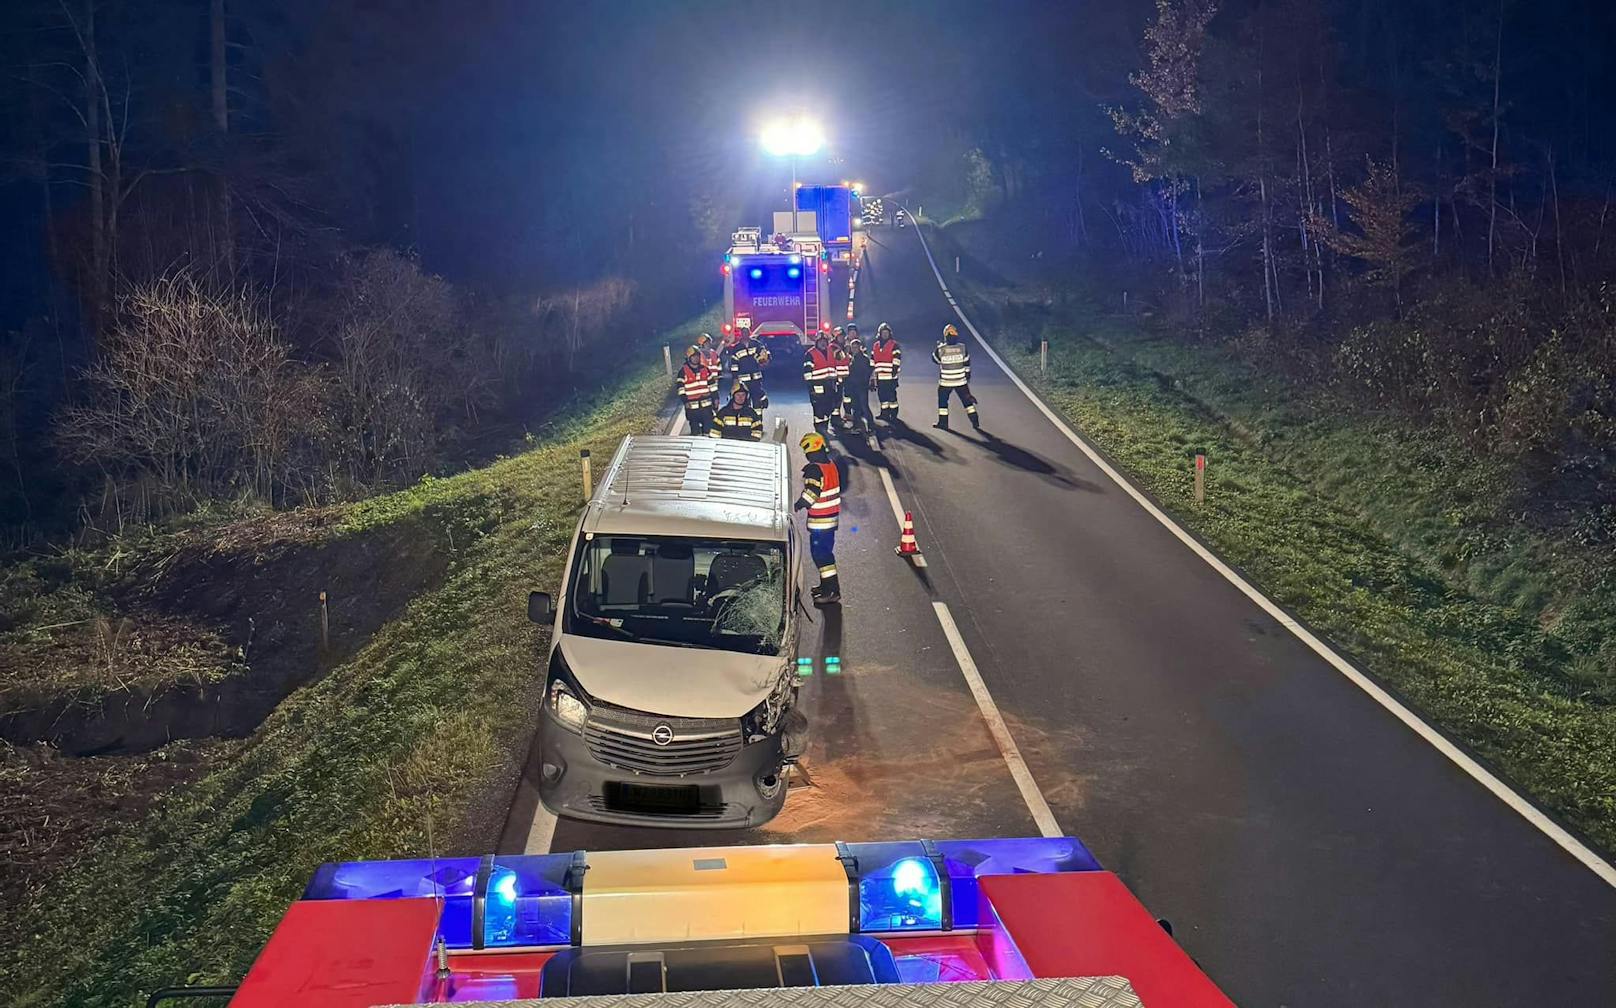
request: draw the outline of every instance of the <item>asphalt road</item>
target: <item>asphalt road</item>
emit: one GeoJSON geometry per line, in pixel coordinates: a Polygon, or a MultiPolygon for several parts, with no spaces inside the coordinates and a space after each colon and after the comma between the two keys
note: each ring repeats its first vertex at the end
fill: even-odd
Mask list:
{"type": "MultiPolygon", "coordinates": [[[[1169,534],[1058,432],[983,352],[975,352],[973,382],[987,430],[973,433],[956,406],[953,432],[935,431],[935,372],[928,353],[949,311],[912,231],[882,233],[859,284],[859,324],[892,323],[909,356],[900,398],[906,426],[881,433],[878,446],[843,444],[849,474],[838,555],[846,602],[810,627],[804,647],[843,658],[842,675],[815,674],[804,693],[816,737],[806,761],[812,783],[794,790],[780,819],[747,835],[617,829],[560,822],[551,849],[673,846],[704,843],[1036,834],[1035,821],[973,699],[932,604],[945,604],[1058,826],[1081,839],[1159,915],[1173,919],[1179,940],[1236,1002],[1251,1006],[1616,1005],[1616,892],[1371,700],[1169,534]],[[886,466],[904,506],[913,510],[928,566],[920,571],[891,555],[898,531],[876,467],[886,466]]],[[[772,411],[802,431],[808,409],[786,361],[771,389],[772,411]]]]}

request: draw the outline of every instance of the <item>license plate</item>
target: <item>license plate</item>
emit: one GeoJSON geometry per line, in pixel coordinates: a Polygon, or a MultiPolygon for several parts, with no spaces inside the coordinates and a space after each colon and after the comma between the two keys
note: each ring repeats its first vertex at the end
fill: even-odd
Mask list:
{"type": "Polygon", "coordinates": [[[617,811],[646,814],[693,815],[700,811],[699,788],[695,785],[664,785],[623,782],[607,782],[603,788],[607,806],[617,811]]]}

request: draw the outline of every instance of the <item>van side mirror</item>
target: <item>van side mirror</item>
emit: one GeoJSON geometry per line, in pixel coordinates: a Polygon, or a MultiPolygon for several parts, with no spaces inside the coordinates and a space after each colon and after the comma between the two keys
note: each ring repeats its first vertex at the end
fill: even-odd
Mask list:
{"type": "Polygon", "coordinates": [[[554,611],[552,599],[548,592],[532,591],[529,596],[528,603],[528,619],[535,624],[547,624],[553,619],[554,611]]]}
{"type": "Polygon", "coordinates": [[[773,434],[773,442],[781,444],[786,443],[789,437],[789,428],[785,417],[777,417],[773,434]]]}

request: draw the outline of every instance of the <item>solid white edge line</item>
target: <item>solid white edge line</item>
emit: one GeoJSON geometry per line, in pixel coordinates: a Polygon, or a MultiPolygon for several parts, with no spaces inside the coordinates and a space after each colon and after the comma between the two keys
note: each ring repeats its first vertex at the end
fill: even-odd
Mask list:
{"type": "Polygon", "coordinates": [[[954,301],[918,226],[916,232],[934,275],[957,315],[981,346],[1031,403],[1067,438],[1129,496],[1192,551],[1339,672],[1458,767],[1612,887],[1616,887],[1616,868],[1554,821],[1524,797],[1459,748],[1285,612],[1279,606],[1190,535],[1100,456],[1098,452],[1046,405],[986,341],[954,301]]]}
{"type": "Polygon", "coordinates": [[[996,706],[969,652],[947,605],[939,601],[933,601],[933,608],[958,664],[991,734],[1028,809],[1042,836],[1047,837],[1065,836],[1018,749],[1000,712],[996,706]]]}
{"type": "Polygon", "coordinates": [[[684,421],[683,409],[681,405],[676,403],[673,415],[664,432],[665,436],[673,436],[679,433],[680,428],[684,421]]]}
{"type": "Polygon", "coordinates": [[[546,854],[550,852],[557,823],[557,817],[545,807],[542,801],[538,801],[534,817],[524,847],[524,854],[546,854]]]}

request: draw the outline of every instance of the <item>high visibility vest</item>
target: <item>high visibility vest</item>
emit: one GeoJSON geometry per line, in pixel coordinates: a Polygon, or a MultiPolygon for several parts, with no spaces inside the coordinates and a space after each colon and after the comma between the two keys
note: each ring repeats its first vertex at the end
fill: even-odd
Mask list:
{"type": "Polygon", "coordinates": [[[939,386],[948,388],[964,386],[968,383],[970,375],[970,353],[962,342],[939,341],[934,351],[933,359],[939,366],[939,386]]]}
{"type": "Polygon", "coordinates": [[[822,394],[828,390],[828,383],[836,378],[837,361],[829,350],[822,351],[815,347],[810,347],[803,357],[803,376],[812,394],[822,394]]]}
{"type": "Polygon", "coordinates": [[[811,530],[833,530],[837,527],[840,508],[840,483],[839,472],[833,462],[809,462],[803,470],[804,484],[802,499],[807,506],[807,527],[811,530]]]}
{"type": "Polygon", "coordinates": [[[889,380],[897,378],[901,367],[902,351],[896,339],[877,339],[872,348],[871,356],[877,380],[889,380]]]}
{"type": "Polygon", "coordinates": [[[849,371],[850,357],[846,350],[838,344],[834,344],[833,349],[836,355],[836,375],[839,380],[847,378],[849,371]]]}
{"type": "Polygon", "coordinates": [[[716,373],[721,369],[721,350],[711,345],[706,345],[698,348],[702,364],[716,373]]]}
{"type": "Polygon", "coordinates": [[[739,407],[732,403],[718,411],[708,432],[710,437],[728,439],[763,441],[764,427],[761,412],[752,406],[739,407]]]}
{"type": "Polygon", "coordinates": [[[699,408],[711,406],[715,387],[715,376],[707,366],[703,364],[693,367],[688,363],[682,367],[680,374],[679,391],[687,407],[699,408]]]}

